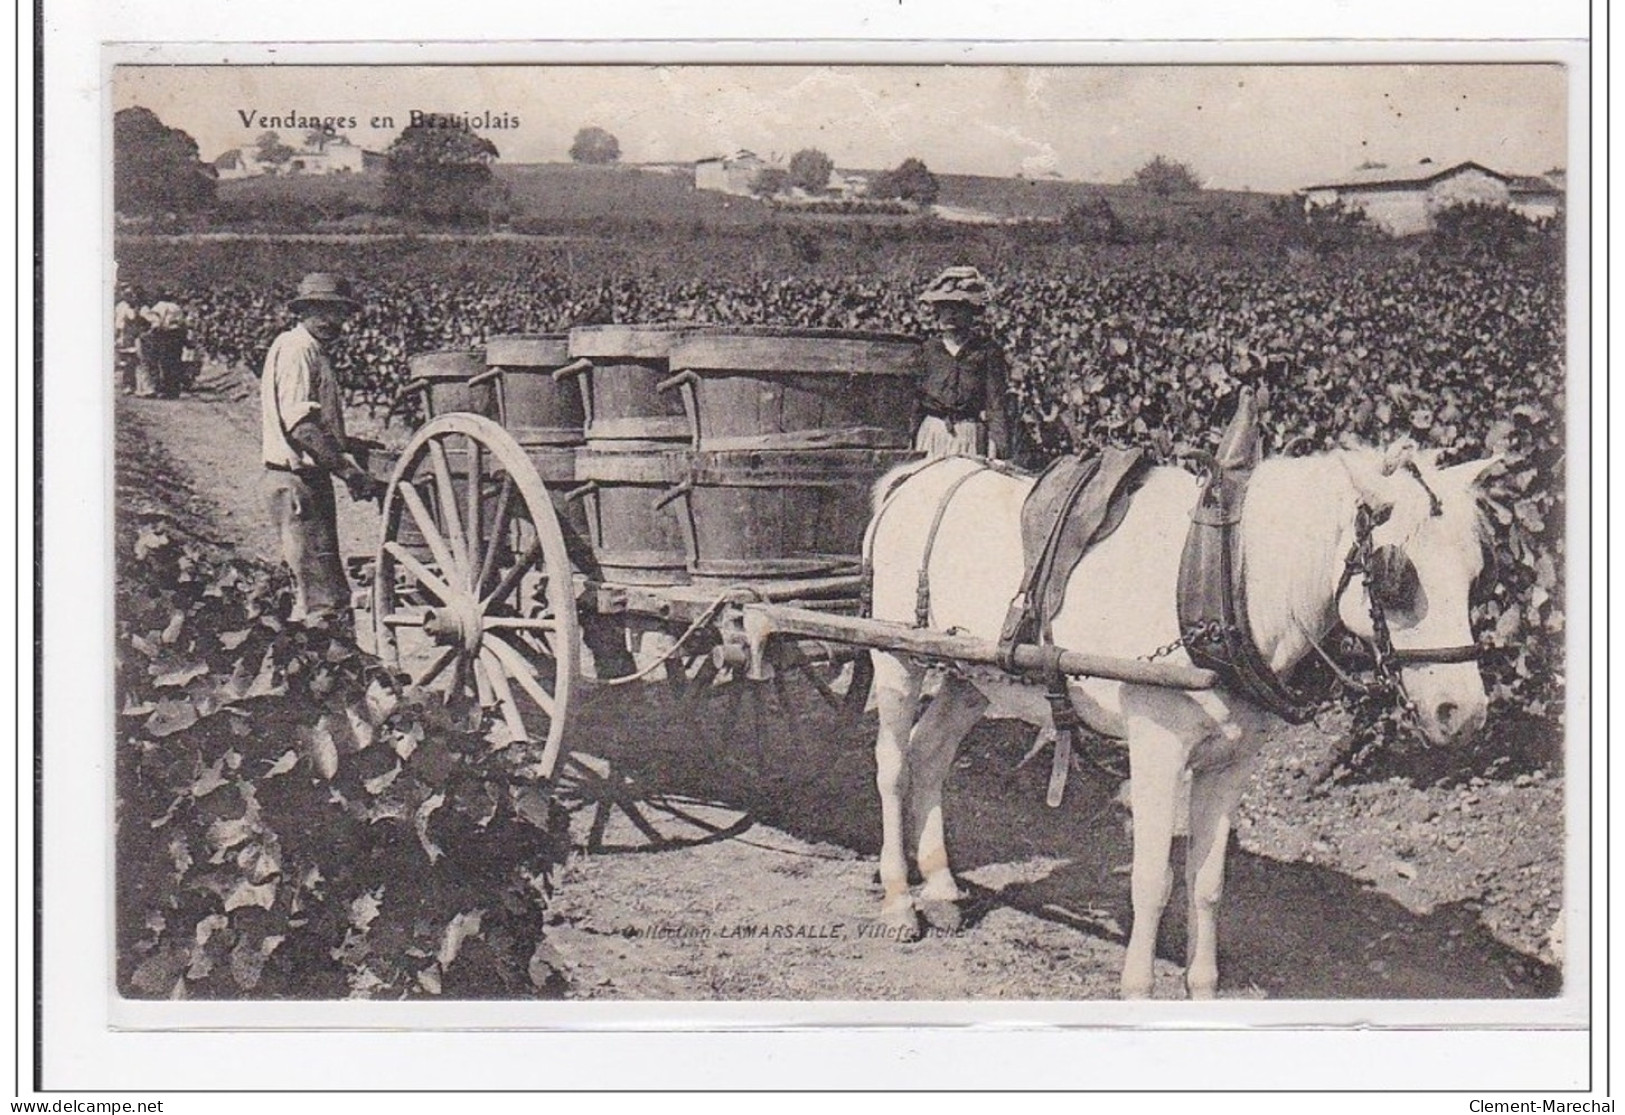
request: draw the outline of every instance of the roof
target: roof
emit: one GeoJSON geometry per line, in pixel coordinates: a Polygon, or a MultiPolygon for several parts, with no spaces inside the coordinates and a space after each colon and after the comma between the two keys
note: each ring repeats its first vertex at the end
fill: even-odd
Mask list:
{"type": "Polygon", "coordinates": [[[1560,194],[1565,192],[1565,184],[1558,175],[1530,175],[1528,176],[1516,176],[1511,179],[1509,185],[1513,193],[1551,193],[1560,194]]]}
{"type": "Polygon", "coordinates": [[[1476,170],[1504,182],[1512,183],[1513,178],[1472,161],[1467,161],[1443,167],[1427,159],[1418,163],[1395,167],[1384,164],[1369,164],[1359,167],[1342,180],[1303,187],[1305,191],[1334,189],[1424,186],[1467,170],[1476,170]]]}
{"type": "Polygon", "coordinates": [[[695,165],[718,162],[725,163],[750,161],[761,162],[761,157],[748,150],[741,149],[727,155],[717,155],[697,160],[695,165]]]}

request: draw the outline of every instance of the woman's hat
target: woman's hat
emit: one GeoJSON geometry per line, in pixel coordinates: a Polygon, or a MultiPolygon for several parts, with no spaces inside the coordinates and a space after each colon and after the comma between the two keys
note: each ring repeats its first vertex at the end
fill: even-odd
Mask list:
{"type": "Polygon", "coordinates": [[[296,294],[288,305],[296,311],[305,305],[325,304],[342,306],[352,312],[360,309],[360,303],[354,298],[351,285],[346,279],[327,273],[309,273],[301,280],[296,294]]]}
{"type": "Polygon", "coordinates": [[[148,321],[156,328],[163,329],[175,329],[184,323],[184,312],[179,305],[171,301],[161,301],[151,307],[146,313],[148,321]]]}
{"type": "Polygon", "coordinates": [[[986,307],[991,299],[991,287],[976,268],[968,266],[956,266],[945,269],[920,296],[919,301],[926,303],[951,302],[962,302],[978,307],[986,307]]]}

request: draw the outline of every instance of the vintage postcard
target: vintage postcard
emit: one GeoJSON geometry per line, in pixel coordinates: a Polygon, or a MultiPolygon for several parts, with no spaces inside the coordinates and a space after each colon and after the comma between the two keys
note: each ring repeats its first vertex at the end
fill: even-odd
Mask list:
{"type": "Polygon", "coordinates": [[[1212,1023],[1583,1026],[1590,1005],[1589,782],[1583,660],[1586,437],[1585,295],[1584,55],[1545,49],[1396,56],[1034,58],[972,64],[670,61],[315,65],[112,49],[106,66],[106,264],[102,322],[113,459],[111,953],[108,1017],[120,1028],[491,1024],[545,1029],[1001,1021],[1060,1026],[1212,1023]]]}

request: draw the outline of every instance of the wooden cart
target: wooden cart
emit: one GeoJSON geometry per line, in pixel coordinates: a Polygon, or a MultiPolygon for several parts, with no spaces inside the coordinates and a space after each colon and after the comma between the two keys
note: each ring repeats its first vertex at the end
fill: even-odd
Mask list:
{"type": "MultiPolygon", "coordinates": [[[[678,685],[702,687],[729,676],[756,682],[801,677],[853,713],[861,713],[870,678],[868,649],[883,649],[957,663],[998,664],[997,647],[984,640],[874,620],[862,615],[861,542],[873,484],[908,459],[916,346],[908,337],[823,330],[608,324],[578,328],[568,335],[493,338],[485,353],[436,353],[414,358],[411,390],[424,393],[427,416],[391,471],[374,570],[370,620],[380,655],[450,701],[475,702],[499,716],[510,739],[539,745],[542,777],[558,769],[582,686],[663,676],[678,685]]],[[[1063,672],[1195,689],[1212,685],[1212,674],[1189,667],[1062,653],[1063,672]]],[[[1039,668],[1039,648],[1018,647],[1015,670],[1039,668]]]]}

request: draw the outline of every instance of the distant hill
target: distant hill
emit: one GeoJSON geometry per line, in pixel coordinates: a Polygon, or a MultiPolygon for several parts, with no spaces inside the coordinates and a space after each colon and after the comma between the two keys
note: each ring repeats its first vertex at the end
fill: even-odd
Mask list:
{"type": "Polygon", "coordinates": [[[674,173],[664,166],[647,169],[631,165],[595,166],[571,163],[499,164],[494,168],[497,178],[509,185],[516,214],[539,219],[573,220],[612,217],[737,224],[758,224],[773,218],[773,209],[757,199],[694,190],[692,174],[674,173]]]}
{"type": "MultiPolygon", "coordinates": [[[[514,222],[579,222],[632,219],[677,224],[692,222],[745,227],[773,223],[871,220],[894,225],[899,219],[794,214],[772,208],[758,199],[695,190],[684,166],[593,166],[571,163],[537,164],[497,164],[493,169],[498,180],[509,186],[514,222]]],[[[1243,216],[1261,214],[1275,195],[1221,191],[1162,198],[1133,187],[1053,180],[940,174],[940,205],[1010,219],[1058,219],[1072,204],[1103,195],[1125,222],[1186,216],[1194,212],[1243,216]]],[[[218,197],[230,212],[240,213],[257,205],[300,204],[327,211],[353,211],[375,208],[381,195],[381,173],[347,175],[259,177],[219,182],[218,197]]],[[[874,176],[875,171],[842,171],[874,176]]]]}
{"type": "Polygon", "coordinates": [[[1093,197],[1104,196],[1123,220],[1142,219],[1172,210],[1196,208],[1235,209],[1247,215],[1264,212],[1274,195],[1228,191],[1205,190],[1197,194],[1163,198],[1132,186],[1100,184],[1059,180],[939,174],[940,204],[983,211],[1005,217],[1028,218],[1060,218],[1068,207],[1093,197]]]}

